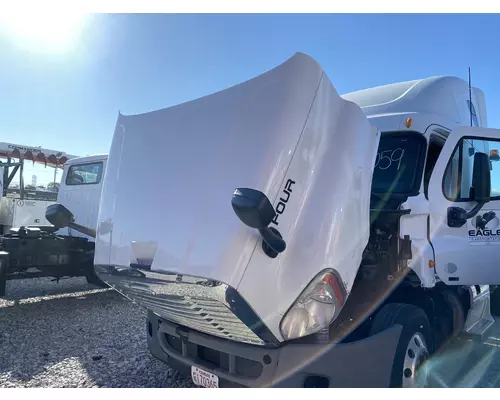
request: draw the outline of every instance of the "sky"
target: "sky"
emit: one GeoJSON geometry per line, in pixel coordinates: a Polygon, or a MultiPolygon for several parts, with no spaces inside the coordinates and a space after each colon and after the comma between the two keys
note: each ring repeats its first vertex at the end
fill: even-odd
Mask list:
{"type": "MultiPolygon", "coordinates": [[[[106,14],[92,15],[80,24],[62,16],[48,14],[35,20],[26,20],[23,15],[8,20],[18,29],[0,29],[0,140],[63,151],[80,156],[108,152],[118,113],[133,114],[170,106],[218,91],[256,76],[278,65],[299,51],[310,55],[319,62],[340,94],[373,86],[437,75],[454,75],[467,79],[467,67],[471,66],[473,85],[482,88],[486,96],[489,126],[500,128],[500,117],[495,112],[500,106],[500,56],[497,50],[500,36],[500,15],[383,15],[281,15],[273,14],[236,15],[106,14]],[[52,39],[66,40],[66,50],[47,45],[41,38],[52,39]],[[40,40],[27,39],[36,35],[40,40]]],[[[53,180],[53,169],[36,168],[39,183],[53,180]]],[[[31,169],[27,167],[25,178],[28,184],[31,180],[31,169]]]]}

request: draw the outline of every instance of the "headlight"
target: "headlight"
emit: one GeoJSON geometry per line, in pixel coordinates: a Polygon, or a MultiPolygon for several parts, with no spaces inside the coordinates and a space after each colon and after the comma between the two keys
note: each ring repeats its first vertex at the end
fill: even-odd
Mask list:
{"type": "Polygon", "coordinates": [[[315,333],[330,325],[338,315],[345,301],[345,291],[342,282],[333,271],[329,270],[321,273],[312,280],[285,315],[281,322],[280,329],[285,340],[294,339],[315,333]]]}

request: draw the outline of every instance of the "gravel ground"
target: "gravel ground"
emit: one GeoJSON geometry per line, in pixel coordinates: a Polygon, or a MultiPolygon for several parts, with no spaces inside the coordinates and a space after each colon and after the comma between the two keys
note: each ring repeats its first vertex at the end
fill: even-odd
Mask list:
{"type": "MultiPolygon", "coordinates": [[[[44,278],[8,282],[6,298],[0,299],[0,387],[193,387],[193,383],[151,356],[146,345],[145,310],[110,289],[95,289],[86,283],[85,279],[76,278],[55,282],[44,278]]],[[[446,350],[435,356],[429,363],[432,379],[429,386],[438,387],[500,387],[500,320],[484,341],[462,338],[449,345],[446,350]]]]}
{"type": "Polygon", "coordinates": [[[9,281],[7,285],[7,297],[0,299],[0,387],[192,387],[193,383],[151,356],[146,346],[145,310],[110,289],[96,289],[88,284],[84,278],[71,278],[57,283],[45,278],[9,281]]]}
{"type": "Polygon", "coordinates": [[[430,376],[428,383],[428,387],[455,387],[496,388],[500,387],[500,323],[497,316],[497,322],[488,332],[486,336],[482,340],[478,338],[471,338],[462,336],[444,348],[429,361],[428,365],[430,376]]]}

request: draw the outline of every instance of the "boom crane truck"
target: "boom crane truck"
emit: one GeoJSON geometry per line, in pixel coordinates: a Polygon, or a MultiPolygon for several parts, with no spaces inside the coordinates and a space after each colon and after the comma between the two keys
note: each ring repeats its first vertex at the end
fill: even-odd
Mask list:
{"type": "MultiPolygon", "coordinates": [[[[192,376],[196,385],[208,387],[240,386],[245,387],[415,387],[422,383],[424,361],[459,331],[482,336],[494,322],[490,312],[490,294],[500,283],[500,181],[499,164],[500,130],[488,128],[484,92],[455,77],[436,77],[381,86],[340,96],[319,64],[306,54],[298,53],[283,64],[251,80],[194,101],[138,115],[119,114],[108,159],[99,212],[94,263],[96,274],[114,289],[147,309],[147,344],[153,356],[192,376]],[[129,162],[138,156],[149,161],[144,163],[129,162]]],[[[72,212],[58,203],[47,208],[47,218],[60,228],[73,222],[72,212]]]]}
{"type": "Polygon", "coordinates": [[[0,182],[3,189],[3,196],[0,200],[0,298],[7,295],[7,280],[46,277],[57,279],[84,276],[89,284],[100,287],[109,287],[97,277],[93,268],[94,248],[94,239],[92,233],[97,223],[97,217],[103,177],[107,155],[97,155],[86,157],[77,157],[58,151],[9,143],[0,143],[0,157],[7,159],[0,164],[0,182]],[[23,170],[25,162],[31,162],[56,168],[62,168],[62,176],[58,191],[43,191],[25,188],[23,170]],[[90,228],[91,236],[84,228],[82,233],[70,228],[58,229],[49,223],[45,218],[46,207],[57,202],[70,208],[75,215],[75,221],[90,228]],[[17,173],[19,177],[19,186],[15,188],[11,185],[17,173]]]}

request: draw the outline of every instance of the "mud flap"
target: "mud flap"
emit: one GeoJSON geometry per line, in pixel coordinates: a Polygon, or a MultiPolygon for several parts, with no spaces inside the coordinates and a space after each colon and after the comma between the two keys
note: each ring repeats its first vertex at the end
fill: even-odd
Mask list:
{"type": "Polygon", "coordinates": [[[7,273],[9,266],[9,253],[5,252],[0,252],[0,297],[1,297],[5,296],[6,292],[7,273]]]}

